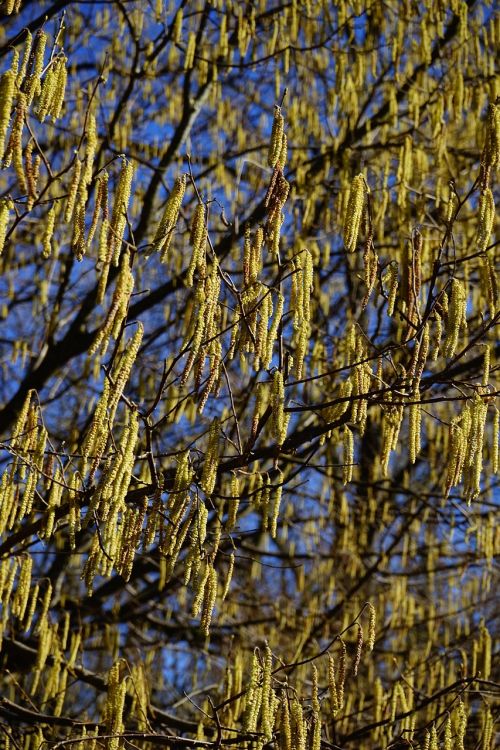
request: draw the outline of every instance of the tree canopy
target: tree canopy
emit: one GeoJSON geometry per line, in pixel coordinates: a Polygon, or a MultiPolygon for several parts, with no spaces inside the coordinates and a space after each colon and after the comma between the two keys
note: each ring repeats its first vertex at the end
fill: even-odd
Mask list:
{"type": "Polygon", "coordinates": [[[2,0],[0,7],[0,745],[9,750],[171,748],[307,750],[493,750],[500,684],[495,667],[499,614],[495,607],[498,481],[498,244],[494,237],[496,173],[500,159],[500,94],[494,61],[500,40],[500,18],[489,2],[233,0],[2,0]]]}

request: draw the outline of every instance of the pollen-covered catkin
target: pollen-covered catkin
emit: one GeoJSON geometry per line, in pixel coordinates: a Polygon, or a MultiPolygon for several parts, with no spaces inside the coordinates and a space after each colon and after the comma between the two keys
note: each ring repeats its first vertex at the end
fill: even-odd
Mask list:
{"type": "Polygon", "coordinates": [[[460,332],[467,327],[466,308],[467,297],[463,283],[454,278],[452,281],[448,310],[446,330],[446,338],[444,346],[444,353],[447,358],[451,358],[455,354],[458,344],[460,332]]]}
{"type": "Polygon", "coordinates": [[[347,425],[344,425],[343,436],[343,483],[344,485],[350,482],[352,478],[354,455],[354,440],[353,433],[347,425]]]}
{"type": "Polygon", "coordinates": [[[365,203],[366,189],[366,182],[363,174],[358,174],[353,180],[350,189],[345,218],[344,223],[344,241],[346,249],[352,253],[356,248],[365,203]]]}
{"type": "Polygon", "coordinates": [[[191,227],[191,232],[190,239],[192,247],[192,254],[186,277],[186,285],[190,288],[193,284],[194,271],[198,270],[201,276],[205,276],[206,261],[205,254],[205,250],[207,235],[207,231],[205,217],[205,207],[203,203],[199,203],[196,207],[191,227]]]}
{"type": "Polygon", "coordinates": [[[211,494],[214,489],[217,476],[217,471],[219,459],[219,450],[218,446],[219,436],[219,419],[214,419],[210,426],[207,449],[204,463],[202,476],[200,484],[206,494],[211,494]]]}
{"type": "Polygon", "coordinates": [[[268,162],[269,166],[274,168],[278,163],[283,147],[284,123],[284,119],[279,106],[275,104],[274,117],[268,155],[268,162]]]}
{"type": "Polygon", "coordinates": [[[16,77],[12,70],[7,70],[0,78],[0,163],[4,156],[7,131],[12,111],[16,77]]]}
{"type": "Polygon", "coordinates": [[[0,255],[2,254],[5,244],[8,228],[8,224],[11,210],[13,206],[11,199],[4,199],[0,201],[0,255]]]}
{"type": "Polygon", "coordinates": [[[109,227],[108,242],[108,259],[114,266],[118,266],[123,236],[127,221],[127,211],[130,198],[133,175],[133,165],[123,156],[122,164],[115,195],[112,214],[109,227]]]}
{"type": "Polygon", "coordinates": [[[485,252],[488,246],[493,229],[496,214],[493,194],[491,189],[487,188],[481,193],[479,203],[478,233],[477,238],[477,245],[479,250],[485,252]]]}
{"type": "Polygon", "coordinates": [[[373,604],[370,601],[368,604],[369,615],[368,636],[366,643],[367,650],[372,651],[374,647],[375,643],[376,631],[376,610],[373,604]]]}
{"type": "Polygon", "coordinates": [[[273,377],[271,395],[272,417],[273,435],[276,441],[279,446],[283,445],[286,438],[288,424],[290,416],[284,412],[285,391],[284,388],[283,374],[280,370],[276,370],[273,377]]]}
{"type": "Polygon", "coordinates": [[[185,174],[176,178],[174,185],[165,205],[162,217],[159,224],[153,239],[152,246],[153,250],[161,252],[161,262],[166,262],[168,251],[171,243],[185,192],[187,179],[185,174]]]}

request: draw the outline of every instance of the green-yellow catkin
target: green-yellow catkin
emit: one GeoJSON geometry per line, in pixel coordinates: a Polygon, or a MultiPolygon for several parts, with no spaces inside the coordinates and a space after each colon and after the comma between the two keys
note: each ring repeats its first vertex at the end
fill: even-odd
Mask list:
{"type": "Polygon", "coordinates": [[[120,269],[112,301],[105,320],[89,350],[89,357],[100,349],[101,356],[105,355],[109,341],[110,336],[117,339],[120,333],[127,314],[130,299],[134,286],[134,278],[130,266],[130,254],[127,248],[122,255],[120,269]]]}
{"type": "Polygon", "coordinates": [[[57,74],[56,70],[58,63],[58,59],[57,59],[49,66],[42,84],[37,110],[37,115],[40,122],[43,122],[48,114],[55,91],[57,74]]]}
{"type": "Polygon", "coordinates": [[[422,413],[420,399],[420,393],[418,387],[415,387],[412,392],[411,397],[411,403],[409,409],[409,432],[408,436],[409,454],[409,459],[411,464],[414,464],[421,448],[421,415],[422,413]]]}
{"type": "Polygon", "coordinates": [[[124,157],[122,157],[122,165],[115,193],[112,215],[109,226],[108,243],[108,256],[107,260],[111,261],[114,266],[118,266],[124,231],[127,223],[127,212],[130,199],[133,174],[133,165],[124,157]]]}
{"type": "Polygon", "coordinates": [[[492,470],[493,474],[498,473],[499,469],[499,444],[500,422],[500,412],[496,407],[495,409],[493,419],[492,429],[493,433],[492,438],[491,461],[492,470]]]}
{"type": "Polygon", "coordinates": [[[376,610],[373,604],[369,601],[368,606],[369,616],[368,635],[366,643],[367,650],[372,651],[374,647],[375,643],[376,631],[376,610]]]}
{"type": "Polygon", "coordinates": [[[312,712],[312,725],[310,739],[310,750],[321,750],[321,728],[320,705],[319,699],[318,672],[316,665],[313,665],[312,672],[312,698],[311,702],[312,712]]]}
{"type": "Polygon", "coordinates": [[[271,393],[272,420],[273,436],[279,446],[282,446],[285,441],[290,417],[284,410],[285,395],[283,374],[280,370],[276,370],[273,377],[271,393]]]}
{"type": "Polygon", "coordinates": [[[185,192],[187,179],[185,174],[176,178],[174,185],[166,203],[162,217],[155,234],[152,244],[152,250],[161,252],[161,261],[165,263],[178,219],[180,210],[185,192]]]}
{"type": "Polygon", "coordinates": [[[268,154],[268,162],[269,166],[274,168],[277,165],[281,155],[283,146],[284,124],[284,119],[279,106],[275,104],[274,113],[274,117],[268,154]]]}
{"type": "Polygon", "coordinates": [[[9,140],[4,157],[4,167],[8,167],[12,163],[16,173],[20,193],[25,194],[27,190],[26,180],[24,172],[22,145],[22,137],[25,120],[26,108],[26,95],[20,91],[17,100],[14,121],[11,130],[9,140]]]}
{"type": "Polygon", "coordinates": [[[479,210],[477,244],[479,250],[485,252],[488,246],[493,229],[496,214],[493,194],[491,189],[488,187],[481,193],[479,203],[479,210]]]}
{"type": "Polygon", "coordinates": [[[65,99],[66,86],[67,82],[67,68],[66,66],[67,60],[63,55],[58,58],[55,74],[55,84],[48,111],[49,115],[53,121],[57,120],[60,116],[65,99]]]}
{"type": "Polygon", "coordinates": [[[286,693],[283,693],[280,704],[279,721],[279,750],[293,750],[292,741],[292,734],[289,708],[288,703],[288,699],[286,693]]]}
{"type": "Polygon", "coordinates": [[[38,600],[39,590],[39,583],[36,583],[30,592],[30,597],[29,604],[26,610],[23,624],[23,628],[24,632],[28,632],[30,630],[35,612],[38,600]]]}
{"type": "Polygon", "coordinates": [[[304,722],[303,712],[302,707],[298,700],[294,699],[291,705],[291,710],[293,746],[294,750],[306,750],[306,728],[304,722]]]}
{"type": "Polygon", "coordinates": [[[273,735],[272,696],[273,698],[272,683],[272,651],[266,642],[263,661],[262,678],[261,724],[261,728],[266,742],[271,742],[273,735]]]}
{"type": "Polygon", "coordinates": [[[500,107],[495,103],[489,105],[486,132],[486,137],[481,158],[481,182],[483,190],[488,188],[491,172],[493,168],[497,167],[500,162],[500,107]]]}
{"type": "Polygon", "coordinates": [[[443,750],[454,750],[453,745],[453,740],[451,720],[451,716],[449,714],[445,723],[443,742],[443,750]]]}
{"type": "Polygon", "coordinates": [[[188,41],[186,47],[184,62],[184,70],[188,70],[193,68],[196,49],[196,35],[193,31],[188,34],[188,41]]]}
{"type": "Polygon", "coordinates": [[[226,530],[229,535],[232,532],[236,524],[241,495],[239,477],[235,474],[231,477],[230,492],[231,497],[230,497],[228,510],[226,524],[226,530]]]}
{"type": "Polygon", "coordinates": [[[493,742],[494,722],[492,713],[490,708],[485,706],[483,709],[483,715],[481,733],[481,750],[493,750],[493,742]]]}
{"type": "Polygon", "coordinates": [[[352,669],[353,675],[357,676],[358,671],[361,660],[364,638],[363,629],[360,623],[358,623],[357,628],[358,628],[357,633],[356,649],[353,662],[352,669]]]}
{"type": "Polygon", "coordinates": [[[272,321],[266,336],[266,344],[261,366],[265,369],[269,369],[271,365],[272,361],[274,347],[277,337],[278,330],[282,319],[284,306],[284,297],[282,293],[278,292],[277,302],[274,311],[272,321]]]}
{"type": "Polygon", "coordinates": [[[31,69],[23,84],[23,90],[26,94],[27,101],[27,105],[31,104],[35,96],[39,94],[41,86],[41,77],[44,66],[44,59],[47,37],[45,31],[39,30],[35,37],[33,48],[33,55],[30,61],[30,65],[31,69]]]}
{"type": "Polygon", "coordinates": [[[120,676],[122,662],[117,660],[110,670],[108,676],[108,683],[107,698],[105,708],[105,713],[106,729],[111,736],[108,740],[106,746],[107,750],[117,750],[120,746],[120,737],[118,735],[124,731],[123,713],[124,709],[127,685],[127,681],[120,676]]]}
{"type": "Polygon", "coordinates": [[[202,573],[197,572],[194,588],[194,597],[192,605],[191,613],[193,617],[197,617],[200,611],[204,598],[206,586],[209,578],[211,566],[209,562],[203,565],[202,573]]]}
{"type": "Polygon", "coordinates": [[[218,419],[214,419],[210,425],[207,449],[204,462],[202,476],[200,484],[206,494],[211,494],[214,489],[217,476],[217,471],[219,459],[219,434],[220,424],[218,419]]]}
{"type": "Polygon", "coordinates": [[[337,680],[335,660],[332,654],[329,654],[328,661],[328,686],[330,706],[333,716],[335,717],[340,707],[337,686],[337,680]]]}
{"type": "Polygon", "coordinates": [[[2,199],[0,202],[0,255],[2,255],[5,244],[8,229],[8,225],[10,214],[11,209],[12,211],[13,204],[10,199],[2,199]]]}
{"type": "Polygon", "coordinates": [[[0,78],[0,163],[3,159],[5,150],[6,136],[11,116],[15,88],[16,76],[12,70],[7,70],[0,78]]]}
{"type": "Polygon", "coordinates": [[[354,437],[352,432],[348,426],[344,424],[343,435],[343,484],[345,485],[351,481],[352,479],[354,456],[354,437]]]}
{"type": "Polygon", "coordinates": [[[222,603],[225,600],[229,592],[232,578],[234,570],[235,557],[235,553],[233,551],[229,557],[229,561],[228,568],[224,585],[224,588],[222,592],[221,599],[222,603]]]}
{"type": "Polygon", "coordinates": [[[52,254],[53,247],[52,246],[52,241],[54,233],[56,215],[57,211],[57,203],[54,201],[48,212],[46,217],[42,239],[42,257],[45,259],[49,258],[52,254]]]}
{"type": "Polygon", "coordinates": [[[191,232],[190,239],[192,247],[192,254],[191,259],[186,276],[186,285],[190,288],[193,284],[194,271],[198,270],[202,278],[205,274],[206,264],[206,256],[205,258],[206,249],[207,231],[205,217],[205,207],[203,203],[200,203],[196,206],[191,227],[191,232]]]}
{"type": "Polygon", "coordinates": [[[353,180],[350,189],[347,205],[344,223],[344,241],[346,249],[352,253],[356,248],[365,203],[366,189],[366,184],[364,175],[360,173],[353,180]]]}
{"type": "Polygon", "coordinates": [[[21,621],[24,619],[29,599],[33,560],[31,555],[23,555],[23,557],[20,568],[16,592],[12,602],[11,612],[13,616],[17,617],[21,621]]]}
{"type": "Polygon", "coordinates": [[[70,183],[67,196],[64,217],[64,221],[68,223],[72,221],[75,206],[80,179],[82,166],[80,159],[75,154],[75,159],[70,183]]]}
{"type": "Polygon", "coordinates": [[[394,313],[394,312],[398,289],[398,264],[395,262],[391,262],[384,277],[384,281],[387,281],[388,289],[388,294],[387,313],[390,318],[394,313]]]}
{"type": "Polygon", "coordinates": [[[344,706],[344,699],[345,683],[346,671],[347,651],[345,643],[342,639],[340,640],[341,650],[339,660],[338,674],[337,681],[337,687],[338,705],[341,710],[344,706]]]}
{"type": "Polygon", "coordinates": [[[467,299],[464,284],[456,279],[452,279],[451,292],[449,296],[449,301],[446,331],[446,338],[444,346],[444,355],[448,358],[453,357],[457,348],[460,332],[467,327],[466,306],[467,299]]]}

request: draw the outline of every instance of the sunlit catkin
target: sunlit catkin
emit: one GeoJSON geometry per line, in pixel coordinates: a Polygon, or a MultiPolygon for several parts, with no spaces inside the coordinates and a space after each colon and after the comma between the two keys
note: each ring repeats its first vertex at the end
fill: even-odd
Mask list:
{"type": "Polygon", "coordinates": [[[192,222],[190,240],[192,247],[192,254],[191,259],[186,276],[186,285],[190,287],[193,285],[193,277],[196,270],[198,270],[201,276],[205,275],[206,262],[205,253],[205,249],[207,234],[205,215],[205,207],[203,203],[199,203],[196,207],[192,222]]]}
{"type": "Polygon", "coordinates": [[[354,459],[354,439],[353,434],[347,425],[344,425],[343,434],[343,483],[344,485],[348,483],[352,480],[353,465],[354,459]]]}
{"type": "Polygon", "coordinates": [[[202,488],[206,494],[211,494],[214,489],[217,476],[217,472],[219,457],[219,450],[218,446],[219,438],[219,419],[214,419],[210,426],[208,442],[203,469],[202,477],[200,483],[202,488]]]}
{"type": "Polygon", "coordinates": [[[4,166],[7,167],[12,163],[15,170],[18,181],[18,186],[19,190],[22,194],[26,194],[27,188],[24,171],[22,147],[22,138],[26,112],[26,95],[21,92],[18,96],[15,111],[14,121],[11,130],[9,139],[4,157],[4,166]]]}
{"type": "Polygon", "coordinates": [[[11,199],[4,199],[0,201],[0,256],[4,249],[8,228],[8,224],[11,210],[13,206],[11,199]]]}
{"type": "Polygon", "coordinates": [[[15,81],[16,77],[13,71],[7,70],[0,78],[0,163],[4,156],[7,130],[9,125],[13,104],[13,100],[15,89],[15,81]]]}
{"type": "Polygon", "coordinates": [[[45,221],[44,230],[42,238],[42,257],[45,259],[49,258],[52,254],[52,250],[53,248],[52,243],[54,232],[57,209],[57,203],[54,201],[47,214],[45,221]]]}
{"type": "Polygon", "coordinates": [[[31,69],[27,77],[23,83],[23,90],[26,94],[27,104],[30,105],[34,97],[39,94],[41,86],[40,80],[44,65],[44,57],[47,39],[46,31],[39,30],[35,37],[32,56],[30,60],[30,65],[31,69]]]}
{"type": "Polygon", "coordinates": [[[268,163],[270,167],[274,167],[277,165],[283,146],[284,124],[284,119],[279,106],[275,105],[274,113],[274,117],[268,154],[268,163]]]}
{"type": "Polygon", "coordinates": [[[465,289],[463,283],[453,278],[451,287],[446,328],[446,338],[444,346],[444,353],[446,357],[451,358],[455,354],[458,344],[460,332],[467,327],[466,308],[467,301],[465,289]]]}
{"type": "Polygon", "coordinates": [[[273,377],[271,394],[273,436],[279,446],[282,446],[286,438],[289,419],[289,415],[285,413],[284,408],[285,393],[284,388],[283,374],[280,370],[276,370],[273,377]]]}
{"type": "Polygon", "coordinates": [[[488,187],[481,193],[479,201],[479,209],[477,243],[478,249],[485,253],[489,243],[495,220],[495,205],[492,190],[488,187]]]}
{"type": "Polygon", "coordinates": [[[120,174],[116,188],[112,214],[109,227],[108,244],[108,258],[114,266],[118,266],[121,247],[124,232],[127,222],[127,211],[130,198],[133,175],[133,165],[123,156],[122,161],[120,174]]]}
{"type": "Polygon", "coordinates": [[[373,604],[370,601],[368,604],[369,618],[368,631],[368,635],[366,645],[367,650],[372,651],[374,647],[375,643],[376,631],[376,610],[373,604]]]}
{"type": "Polygon", "coordinates": [[[366,189],[366,183],[363,174],[359,173],[353,180],[350,189],[344,222],[344,241],[346,249],[352,253],[356,248],[365,203],[366,189]]]}
{"type": "Polygon", "coordinates": [[[159,224],[153,239],[152,249],[161,252],[161,261],[166,262],[168,251],[173,237],[186,187],[186,176],[182,175],[181,177],[177,177],[171,192],[168,198],[159,224]]]}

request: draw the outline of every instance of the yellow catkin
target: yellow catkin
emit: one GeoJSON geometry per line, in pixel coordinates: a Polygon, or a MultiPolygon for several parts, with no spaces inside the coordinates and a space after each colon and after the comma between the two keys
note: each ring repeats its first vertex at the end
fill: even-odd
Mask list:
{"type": "Polygon", "coordinates": [[[353,675],[356,676],[358,672],[359,667],[361,660],[364,638],[363,630],[362,626],[358,622],[357,629],[357,636],[356,649],[353,662],[352,669],[353,675]]]}
{"type": "Polygon", "coordinates": [[[57,204],[55,201],[49,209],[45,222],[44,230],[42,238],[42,257],[45,259],[49,258],[52,254],[53,247],[52,242],[54,231],[57,208],[57,204]]]}
{"type": "Polygon", "coordinates": [[[318,682],[318,671],[316,665],[313,665],[312,684],[312,698],[311,702],[312,712],[312,725],[310,737],[310,750],[321,750],[321,729],[320,704],[318,695],[319,691],[318,682]]]}
{"type": "Polygon", "coordinates": [[[409,433],[408,437],[409,451],[409,459],[411,464],[414,464],[421,448],[421,415],[422,413],[420,401],[420,393],[418,387],[417,387],[412,390],[411,398],[412,402],[409,408],[409,433]]]}
{"type": "Polygon", "coordinates": [[[69,223],[72,219],[74,211],[81,174],[82,164],[79,158],[75,157],[71,180],[68,190],[64,216],[64,221],[69,223]]]}
{"type": "Polygon", "coordinates": [[[375,643],[376,631],[376,610],[373,604],[369,601],[368,606],[369,616],[368,635],[366,643],[366,646],[369,651],[373,651],[375,643]]]}
{"type": "Polygon", "coordinates": [[[184,62],[184,70],[188,70],[193,68],[196,49],[196,36],[195,32],[190,32],[188,38],[185,55],[184,62]]]}
{"type": "Polygon", "coordinates": [[[279,106],[275,105],[274,117],[268,155],[268,163],[270,167],[275,167],[279,161],[283,146],[284,124],[284,119],[279,106]]]}
{"type": "Polygon", "coordinates": [[[10,70],[4,73],[0,78],[0,161],[3,159],[5,150],[6,136],[12,111],[16,77],[14,71],[10,70]]]}
{"type": "Polygon", "coordinates": [[[298,700],[294,699],[291,706],[292,730],[292,741],[294,750],[306,750],[306,728],[304,724],[304,720],[302,707],[298,700]]]}
{"type": "Polygon", "coordinates": [[[344,241],[346,249],[352,253],[356,248],[365,203],[366,187],[366,183],[363,174],[358,174],[353,180],[350,189],[345,218],[344,223],[344,241]]]}
{"type": "Polygon", "coordinates": [[[111,261],[114,266],[118,266],[124,231],[127,223],[127,211],[130,198],[133,175],[133,166],[124,156],[122,159],[122,165],[115,193],[115,197],[112,214],[109,227],[108,242],[108,256],[107,260],[111,261]]]}
{"type": "Polygon", "coordinates": [[[55,85],[49,108],[48,113],[52,120],[54,121],[60,117],[65,98],[67,79],[67,70],[66,65],[67,61],[64,56],[59,56],[55,74],[55,85]]]}
{"type": "Polygon", "coordinates": [[[485,252],[488,246],[493,229],[496,214],[493,194],[491,188],[487,188],[480,194],[479,207],[477,245],[479,250],[485,252]]]}
{"type": "Polygon", "coordinates": [[[219,450],[218,446],[219,438],[219,420],[214,419],[210,426],[207,450],[206,452],[202,476],[200,484],[206,494],[211,494],[214,489],[217,476],[217,472],[219,457],[219,450]]]}
{"type": "Polygon", "coordinates": [[[230,587],[231,582],[234,570],[235,555],[234,552],[230,554],[228,568],[225,581],[224,588],[222,593],[221,600],[224,601],[229,593],[230,587]]]}
{"type": "Polygon", "coordinates": [[[333,655],[329,653],[328,662],[328,686],[330,706],[333,716],[335,717],[340,707],[337,686],[337,678],[335,661],[333,655]]]}
{"type": "Polygon", "coordinates": [[[339,660],[338,674],[337,683],[337,688],[338,704],[340,709],[344,707],[344,693],[345,687],[346,667],[347,651],[346,646],[343,640],[340,641],[341,649],[339,660]]]}
{"type": "Polygon", "coordinates": [[[349,483],[352,479],[354,456],[354,439],[353,434],[349,427],[345,424],[343,432],[343,485],[349,483]]]}
{"type": "Polygon", "coordinates": [[[186,187],[186,176],[184,175],[176,179],[173,188],[168,198],[159,224],[152,242],[152,250],[161,252],[161,261],[166,262],[168,251],[173,237],[186,187]]]}
{"type": "Polygon", "coordinates": [[[493,475],[499,472],[499,444],[500,422],[500,411],[495,408],[492,427],[493,433],[492,445],[491,454],[491,461],[493,475]]]}
{"type": "Polygon", "coordinates": [[[284,412],[285,391],[284,388],[283,374],[280,370],[276,370],[273,377],[271,395],[272,416],[273,436],[279,446],[282,446],[286,438],[289,420],[290,416],[284,412]]]}
{"type": "Polygon", "coordinates": [[[7,167],[12,163],[15,170],[18,181],[19,190],[22,194],[26,194],[27,188],[24,171],[22,147],[22,137],[25,120],[27,102],[25,94],[21,92],[18,96],[14,120],[4,158],[4,166],[7,167]]]}
{"type": "Polygon", "coordinates": [[[262,680],[261,722],[262,731],[266,742],[272,741],[273,731],[272,702],[272,652],[267,643],[266,643],[263,661],[262,680]]]}
{"type": "Polygon", "coordinates": [[[107,698],[105,708],[105,715],[106,727],[109,734],[113,735],[107,742],[107,750],[117,750],[120,746],[120,739],[118,735],[124,731],[123,713],[125,701],[127,683],[125,679],[121,678],[121,661],[117,661],[112,667],[108,675],[108,685],[107,698]]]}
{"type": "Polygon", "coordinates": [[[205,248],[207,236],[207,231],[205,219],[205,207],[203,203],[199,203],[196,207],[191,227],[191,232],[190,239],[192,247],[192,254],[186,277],[186,285],[190,288],[193,284],[193,278],[195,271],[198,271],[203,278],[206,267],[205,248]]]}
{"type": "Polygon", "coordinates": [[[11,211],[13,207],[12,201],[9,199],[0,200],[0,256],[4,249],[8,228],[8,224],[11,211]]]}
{"type": "Polygon", "coordinates": [[[34,97],[39,94],[41,86],[41,76],[44,66],[44,58],[47,39],[47,35],[43,30],[39,30],[36,35],[33,46],[33,55],[31,59],[31,70],[24,82],[23,86],[27,99],[27,104],[30,105],[34,97]]]}
{"type": "Polygon", "coordinates": [[[446,331],[446,338],[444,346],[444,353],[446,357],[451,358],[455,354],[458,344],[460,332],[467,327],[466,308],[466,293],[463,283],[453,278],[452,282],[449,302],[446,331]]]}

